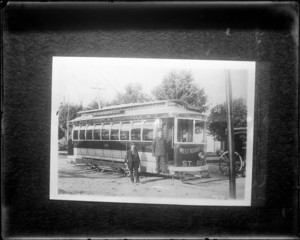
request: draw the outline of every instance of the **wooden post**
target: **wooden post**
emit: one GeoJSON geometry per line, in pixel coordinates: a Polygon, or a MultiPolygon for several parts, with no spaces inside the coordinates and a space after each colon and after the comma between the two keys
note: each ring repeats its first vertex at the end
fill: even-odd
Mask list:
{"type": "Polygon", "coordinates": [[[67,144],[69,140],[69,96],[68,94],[67,108],[67,121],[66,119],[67,127],[67,132],[66,136],[67,144]]]}
{"type": "Polygon", "coordinates": [[[227,131],[228,141],[229,161],[229,186],[230,198],[232,199],[236,199],[236,191],[235,170],[234,165],[235,149],[234,138],[233,119],[232,98],[232,90],[231,83],[230,74],[229,70],[226,70],[225,74],[225,78],[226,98],[227,120],[227,125],[228,133],[227,131]]]}

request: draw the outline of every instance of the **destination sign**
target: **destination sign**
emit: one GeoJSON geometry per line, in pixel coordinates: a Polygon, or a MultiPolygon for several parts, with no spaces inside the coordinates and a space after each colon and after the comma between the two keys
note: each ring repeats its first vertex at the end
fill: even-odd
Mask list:
{"type": "MultiPolygon", "coordinates": [[[[124,113],[124,110],[117,109],[115,110],[111,110],[107,111],[99,112],[92,113],[92,116],[95,117],[108,115],[119,114],[124,113]]],[[[83,116],[90,115],[90,113],[88,114],[83,114],[83,116]]]]}
{"type": "MultiPolygon", "coordinates": [[[[98,119],[84,120],[83,120],[79,122],[81,124],[91,124],[105,122],[115,122],[122,121],[139,120],[158,118],[161,118],[166,117],[169,115],[166,113],[162,113],[160,114],[154,114],[138,115],[128,116],[110,117],[98,119]]],[[[78,122],[73,124],[75,124],[75,125],[79,123],[78,122]]]]}
{"type": "Polygon", "coordinates": [[[180,147],[179,150],[181,154],[190,154],[195,153],[201,151],[201,147],[199,146],[200,147],[188,148],[184,148],[180,147]]]}

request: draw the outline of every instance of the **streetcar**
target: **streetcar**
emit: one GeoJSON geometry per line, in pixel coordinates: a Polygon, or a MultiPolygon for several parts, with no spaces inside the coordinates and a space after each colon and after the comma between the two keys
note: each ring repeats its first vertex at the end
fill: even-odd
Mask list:
{"type": "Polygon", "coordinates": [[[173,174],[177,172],[194,172],[207,173],[206,156],[206,132],[207,116],[194,107],[181,100],[168,100],[164,101],[159,101],[143,103],[136,103],[110,106],[99,109],[78,112],[78,117],[68,122],[72,134],[69,152],[72,156],[78,162],[89,164],[98,167],[108,167],[120,169],[125,169],[125,164],[124,160],[127,152],[130,148],[130,144],[134,142],[141,158],[140,171],[148,173],[156,173],[156,163],[155,158],[152,154],[152,145],[159,129],[161,130],[168,146],[166,160],[167,174],[173,174]]]}

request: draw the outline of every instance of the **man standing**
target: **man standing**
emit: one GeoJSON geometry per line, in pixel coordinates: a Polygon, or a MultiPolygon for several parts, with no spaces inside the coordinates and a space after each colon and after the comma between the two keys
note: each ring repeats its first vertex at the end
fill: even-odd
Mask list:
{"type": "Polygon", "coordinates": [[[133,143],[131,143],[131,149],[127,151],[127,153],[125,159],[125,163],[127,163],[130,171],[130,177],[132,182],[134,182],[134,178],[135,178],[135,182],[137,183],[141,182],[139,180],[139,175],[138,171],[140,163],[140,160],[138,152],[135,147],[135,144],[133,143]],[[134,170],[134,175],[133,173],[134,170]]]}
{"type": "Polygon", "coordinates": [[[166,165],[165,165],[167,150],[167,145],[166,141],[162,136],[162,131],[163,130],[159,129],[157,135],[157,137],[153,140],[152,155],[155,156],[156,162],[156,172],[158,173],[162,172],[166,172],[166,165]]]}

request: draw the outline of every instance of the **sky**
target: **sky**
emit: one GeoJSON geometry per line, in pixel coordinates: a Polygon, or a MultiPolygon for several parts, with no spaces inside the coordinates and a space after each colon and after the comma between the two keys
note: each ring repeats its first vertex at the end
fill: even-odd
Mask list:
{"type": "Polygon", "coordinates": [[[100,98],[107,101],[111,100],[116,96],[118,92],[123,93],[126,85],[130,83],[139,83],[142,87],[144,92],[150,94],[153,88],[161,83],[164,77],[174,70],[179,71],[181,70],[190,71],[196,83],[200,88],[204,88],[208,98],[208,103],[211,107],[216,104],[225,102],[225,69],[229,70],[232,83],[232,88],[233,98],[237,98],[242,97],[246,99],[250,90],[253,91],[254,84],[255,78],[255,62],[191,60],[159,59],[125,58],[65,57],[53,57],[53,67],[52,71],[53,89],[53,96],[58,101],[62,102],[64,101],[77,104],[82,103],[85,108],[91,101],[96,100],[98,92],[96,88],[101,88],[100,93],[100,98]]]}

